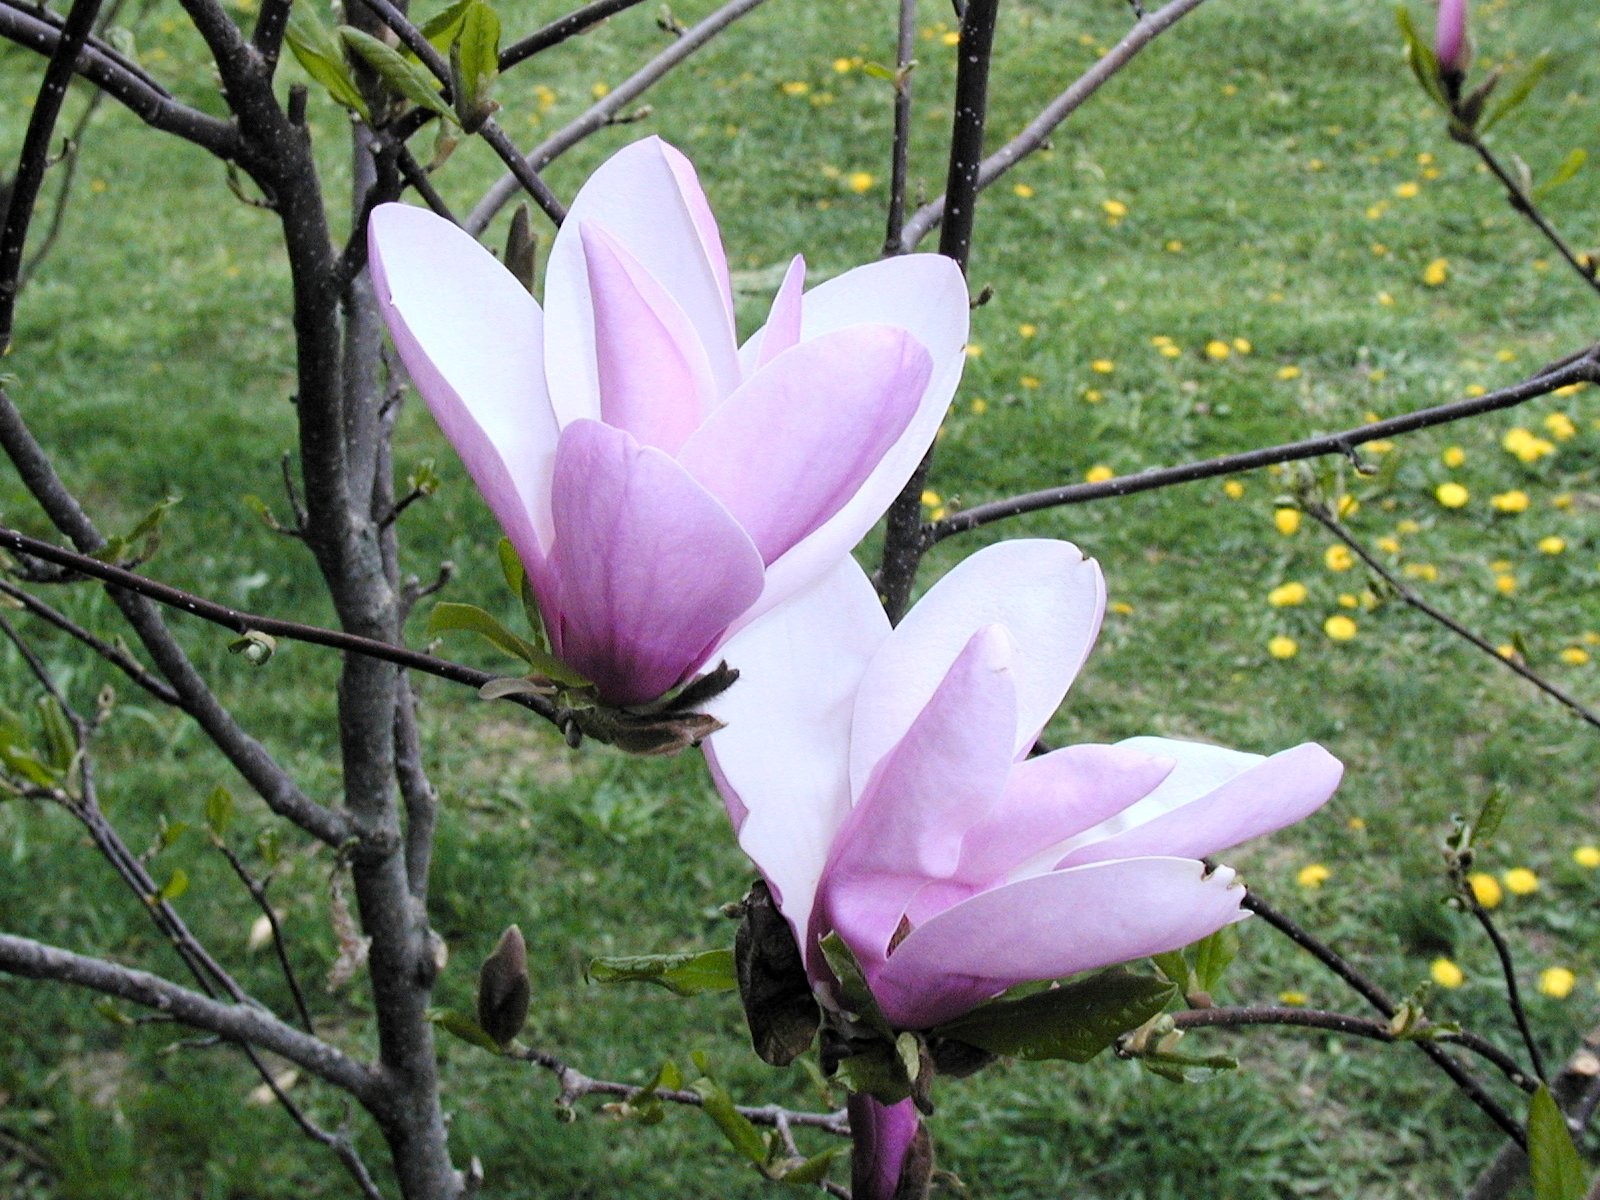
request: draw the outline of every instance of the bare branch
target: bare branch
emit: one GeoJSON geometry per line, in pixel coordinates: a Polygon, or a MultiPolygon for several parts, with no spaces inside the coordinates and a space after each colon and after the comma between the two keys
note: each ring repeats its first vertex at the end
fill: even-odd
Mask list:
{"type": "Polygon", "coordinates": [[[588,31],[609,17],[639,4],[643,0],[593,0],[507,47],[501,53],[498,66],[500,71],[504,72],[533,56],[574,36],[588,31]]]}
{"type": "Polygon", "coordinates": [[[291,10],[293,0],[263,0],[251,37],[252,44],[264,63],[269,74],[275,70],[291,10]]]}
{"type": "Polygon", "coordinates": [[[924,528],[929,544],[951,535],[1026,513],[1148,491],[1271,465],[1334,454],[1348,454],[1353,447],[1490,412],[1510,408],[1575,383],[1600,381],[1600,350],[1599,346],[1579,351],[1545,367],[1521,383],[1476,397],[1444,404],[1335,433],[1172,467],[1151,469],[1099,483],[1067,485],[982,504],[951,515],[924,528]]]}
{"type": "Polygon", "coordinates": [[[249,1004],[220,1002],[146,972],[78,954],[26,938],[0,932],[0,971],[18,976],[72,984],[148,1007],[187,1025],[272,1052],[292,1062],[318,1078],[350,1094],[369,1108],[384,1107],[380,1078],[373,1070],[332,1046],[285,1023],[264,1010],[249,1004]]]}
{"type": "Polygon", "coordinates": [[[894,116],[894,130],[891,154],[891,176],[885,240],[883,253],[886,257],[901,253],[908,181],[908,165],[912,110],[912,78],[916,33],[916,0],[900,0],[896,60],[894,116]]]}
{"type": "Polygon", "coordinates": [[[170,686],[150,672],[122,648],[106,642],[75,623],[58,610],[0,578],[0,593],[14,600],[28,612],[72,637],[124,672],[130,679],[162,702],[181,707],[182,699],[170,686]]]}
{"type": "MultiPolygon", "coordinates": [[[[672,44],[586,111],[524,156],[525,161],[534,172],[542,171],[554,159],[600,129],[614,122],[622,110],[724,29],[760,6],[765,0],[730,0],[689,29],[672,44]]],[[[492,186],[467,217],[463,227],[475,235],[481,234],[501,208],[517,193],[519,180],[509,173],[492,186]]]]}
{"type": "MultiPolygon", "coordinates": [[[[1200,5],[1205,0],[1174,0],[1160,9],[1138,21],[1130,32],[1054,100],[1016,136],[982,162],[977,175],[977,186],[980,190],[989,186],[1025,157],[1043,147],[1052,132],[1154,39],[1200,5]]],[[[945,216],[948,199],[941,197],[920,207],[905,224],[900,246],[901,252],[911,252],[945,216]]]]}

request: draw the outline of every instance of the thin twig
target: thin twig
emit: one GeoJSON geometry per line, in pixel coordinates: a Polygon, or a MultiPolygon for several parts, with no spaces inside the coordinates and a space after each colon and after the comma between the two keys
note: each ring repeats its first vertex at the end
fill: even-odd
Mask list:
{"type": "Polygon", "coordinates": [[[902,234],[905,216],[912,114],[912,76],[915,47],[917,6],[915,0],[900,0],[896,58],[893,142],[892,146],[890,189],[883,254],[887,257],[902,253],[902,234]]]}
{"type": "Polygon", "coordinates": [[[1469,891],[1465,899],[1473,916],[1484,930],[1495,949],[1506,985],[1508,1003],[1529,1056],[1534,1072],[1541,1082],[1549,1082],[1542,1056],[1529,1024],[1516,976],[1514,962],[1508,945],[1488,913],[1469,891]]]}
{"type": "Polygon", "coordinates": [[[1356,554],[1402,601],[1482,651],[1496,662],[1530,682],[1593,727],[1600,728],[1600,716],[1562,689],[1544,678],[1513,656],[1502,655],[1494,645],[1429,603],[1391,571],[1325,507],[1319,504],[1308,504],[1303,507],[1307,513],[1356,554]]]}
{"type": "Polygon", "coordinates": [[[643,0],[593,0],[507,47],[501,53],[498,66],[500,71],[504,72],[533,56],[574,36],[588,31],[607,18],[639,4],[643,0]]]}
{"type": "Polygon", "coordinates": [[[1507,171],[1488,147],[1476,134],[1470,134],[1466,141],[1506,190],[1508,202],[1513,209],[1526,217],[1591,289],[1600,291],[1600,281],[1592,265],[1586,265],[1584,258],[1576,253],[1543,214],[1533,199],[1511,173],[1507,171]]]}
{"type": "Polygon", "coordinates": [[[307,1033],[315,1035],[314,1023],[304,994],[287,954],[286,943],[279,920],[267,897],[267,884],[255,878],[237,854],[217,832],[213,831],[213,843],[226,860],[268,922],[273,946],[282,973],[291,991],[297,1012],[307,1033]]]}
{"type": "Polygon", "coordinates": [[[0,593],[14,600],[28,612],[70,636],[122,671],[136,684],[164,703],[181,707],[181,697],[166,683],[151,673],[123,648],[106,642],[71,620],[58,610],[0,578],[0,593]]]}
{"type": "MultiPolygon", "coordinates": [[[[1152,41],[1205,0],[1173,0],[1165,6],[1136,23],[1132,30],[1044,109],[1017,135],[982,161],[976,183],[980,189],[988,187],[1024,158],[1045,146],[1052,132],[1152,41]]],[[[901,244],[902,252],[911,252],[944,217],[947,202],[945,197],[940,197],[919,208],[905,224],[901,244]]]]}
{"type": "Polygon", "coordinates": [[[1350,452],[1353,447],[1519,405],[1571,384],[1600,381],[1600,347],[1589,347],[1545,367],[1525,381],[1481,396],[1443,404],[1335,433],[1170,467],[1154,468],[1099,483],[1073,484],[1019,495],[975,506],[925,526],[925,536],[930,545],[949,536],[1022,514],[1144,492],[1281,463],[1350,452]]]}

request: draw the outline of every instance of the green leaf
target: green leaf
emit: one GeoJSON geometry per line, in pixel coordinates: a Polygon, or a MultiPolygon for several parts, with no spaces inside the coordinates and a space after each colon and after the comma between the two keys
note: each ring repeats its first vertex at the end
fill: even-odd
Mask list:
{"type": "Polygon", "coordinates": [[[187,891],[189,884],[189,879],[185,871],[181,868],[175,868],[167,880],[153,899],[157,902],[168,902],[178,899],[187,891]]]}
{"type": "Polygon", "coordinates": [[[167,822],[164,816],[159,821],[157,842],[159,851],[163,851],[169,848],[179,840],[187,831],[190,826],[187,821],[167,822]]]}
{"type": "Polygon", "coordinates": [[[1471,832],[1471,844],[1475,847],[1481,846],[1490,841],[1499,829],[1510,806],[1510,795],[1497,785],[1486,798],[1473,822],[1471,832]]]}
{"type": "Polygon", "coordinates": [[[224,836],[231,825],[234,813],[234,800],[230,791],[219,784],[207,798],[205,808],[205,819],[212,832],[219,838],[224,836]]]}
{"type": "Polygon", "coordinates": [[[885,1038],[891,1041],[896,1037],[895,1032],[880,1008],[852,951],[835,931],[822,940],[819,945],[826,961],[839,983],[838,996],[844,1007],[885,1038]]]}
{"type": "Polygon", "coordinates": [[[910,1076],[905,1058],[896,1045],[881,1040],[865,1044],[857,1053],[842,1058],[836,1066],[851,1092],[869,1094],[885,1105],[895,1104],[913,1095],[914,1081],[910,1076]]]}
{"type": "Polygon", "coordinates": [[[421,26],[421,34],[440,51],[446,50],[456,39],[459,34],[466,11],[480,0],[457,0],[421,26]]]}
{"type": "Polygon", "coordinates": [[[442,602],[435,605],[429,617],[426,630],[429,635],[458,630],[476,633],[504,652],[523,660],[536,672],[556,682],[572,686],[583,686],[588,682],[564,663],[506,627],[490,613],[474,605],[450,602],[442,602]]]}
{"type": "Polygon", "coordinates": [[[276,649],[276,640],[269,635],[256,630],[247,630],[244,634],[233,641],[227,647],[230,653],[240,654],[253,666],[261,666],[270,660],[276,649]]]}
{"type": "Polygon", "coordinates": [[[708,1076],[703,1076],[690,1084],[690,1089],[700,1095],[704,1110],[739,1154],[758,1166],[764,1165],[768,1158],[768,1146],[766,1140],[749,1120],[738,1112],[730,1096],[708,1076]]]}
{"type": "Polygon", "coordinates": [[[452,62],[457,74],[456,104],[463,127],[472,130],[481,125],[499,107],[490,96],[497,77],[501,23],[493,8],[484,0],[477,0],[463,12],[459,35],[452,46],[452,62]]]}
{"type": "Polygon", "coordinates": [[[71,725],[61,705],[51,696],[40,696],[36,705],[39,713],[45,741],[46,758],[51,767],[63,774],[72,767],[78,752],[77,742],[71,725]]]}
{"type": "Polygon", "coordinates": [[[1588,155],[1584,148],[1574,148],[1566,157],[1550,178],[1536,188],[1533,194],[1535,198],[1541,198],[1571,180],[1586,163],[1588,155]]]}
{"type": "Polygon", "coordinates": [[[160,527],[166,512],[180,501],[179,496],[170,496],[156,504],[128,533],[111,536],[101,548],[92,554],[99,561],[115,563],[131,557],[144,560],[153,556],[161,543],[160,527]]]}
{"type": "Polygon", "coordinates": [[[681,997],[733,990],[737,987],[733,950],[717,949],[708,951],[650,955],[601,957],[593,960],[586,969],[586,977],[600,983],[634,982],[654,983],[681,997]]]}
{"type": "Polygon", "coordinates": [[[835,1159],[846,1151],[844,1147],[835,1147],[790,1166],[783,1166],[768,1172],[769,1176],[786,1185],[803,1186],[820,1185],[826,1177],[835,1159]]]}
{"type": "Polygon", "coordinates": [[[1238,953],[1239,945],[1238,935],[1233,926],[1227,925],[1195,944],[1192,948],[1196,981],[1202,990],[1209,992],[1215,988],[1238,953]]]}
{"type": "Polygon", "coordinates": [[[1053,1059],[1087,1062],[1123,1035],[1161,1012],[1178,990],[1168,981],[1112,969],[1089,978],[1013,1000],[996,1000],[934,1030],[936,1035],[962,1041],[993,1053],[1030,1060],[1053,1059]]]}
{"type": "Polygon", "coordinates": [[[1479,126],[1480,133],[1487,133],[1492,127],[1511,114],[1526,101],[1551,65],[1552,58],[1549,51],[1542,51],[1501,91],[1499,100],[1488,109],[1479,126]]]}
{"type": "Polygon", "coordinates": [[[501,1046],[471,1018],[451,1009],[438,1008],[428,1010],[427,1015],[428,1020],[459,1039],[477,1047],[498,1054],[502,1053],[501,1046]]]}
{"type": "Polygon", "coordinates": [[[1189,965],[1182,951],[1178,950],[1150,956],[1153,963],[1180,991],[1187,992],[1190,986],[1190,974],[1189,965]]]}
{"type": "Polygon", "coordinates": [[[294,56],[310,76],[324,87],[335,101],[357,113],[365,121],[370,121],[370,113],[341,50],[340,43],[315,15],[310,2],[302,0],[292,6],[286,30],[286,39],[294,56]]]}
{"type": "Polygon", "coordinates": [[[1565,1118],[1547,1087],[1541,1085],[1531,1099],[1528,1122],[1528,1152],[1535,1200],[1583,1200],[1587,1189],[1584,1165],[1575,1147],[1565,1118]]]}
{"type": "Polygon", "coordinates": [[[1448,109],[1449,105],[1439,78],[1439,66],[1437,57],[1431,45],[1419,35],[1407,6],[1403,3],[1396,8],[1397,23],[1404,42],[1406,59],[1423,90],[1437,103],[1448,109]]]}
{"type": "Polygon", "coordinates": [[[393,91],[414,103],[450,120],[455,120],[455,113],[439,94],[436,84],[423,68],[406,60],[400,53],[376,37],[349,26],[341,26],[338,33],[345,45],[362,58],[384,81],[393,91]]]}

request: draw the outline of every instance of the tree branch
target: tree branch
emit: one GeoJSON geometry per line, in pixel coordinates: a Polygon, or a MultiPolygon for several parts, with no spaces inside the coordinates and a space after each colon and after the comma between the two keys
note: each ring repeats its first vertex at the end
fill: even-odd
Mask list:
{"type": "Polygon", "coordinates": [[[917,7],[914,0],[900,0],[897,37],[893,139],[891,153],[890,189],[883,256],[887,257],[902,253],[912,112],[912,74],[914,63],[917,7]]]}
{"type": "Polygon", "coordinates": [[[1512,407],[1575,383],[1600,381],[1600,348],[1587,348],[1549,365],[1521,383],[1476,397],[1444,404],[1335,433],[1171,467],[1151,469],[1099,483],[1075,484],[1033,492],[975,506],[923,527],[929,545],[949,536],[1029,512],[1149,491],[1280,463],[1349,452],[1359,445],[1512,407]]]}
{"type": "Polygon", "coordinates": [[[164,703],[180,707],[183,699],[169,685],[149,671],[121,647],[108,643],[72,621],[60,611],[0,578],[0,595],[5,595],[20,604],[25,610],[83,644],[99,656],[122,671],[136,684],[164,703]]]}
{"type": "MultiPolygon", "coordinates": [[[[988,187],[1025,157],[1043,147],[1052,132],[1154,39],[1200,5],[1205,0],[1173,0],[1154,13],[1141,18],[1129,33],[1053,101],[1017,135],[980,163],[976,182],[979,189],[988,187]]],[[[943,218],[948,204],[944,196],[920,207],[905,224],[900,244],[900,252],[911,252],[943,218]]]]}
{"type": "Polygon", "coordinates": [[[533,56],[574,36],[586,32],[607,18],[639,4],[643,0],[593,0],[509,46],[501,52],[498,66],[500,71],[504,72],[533,56]]]}

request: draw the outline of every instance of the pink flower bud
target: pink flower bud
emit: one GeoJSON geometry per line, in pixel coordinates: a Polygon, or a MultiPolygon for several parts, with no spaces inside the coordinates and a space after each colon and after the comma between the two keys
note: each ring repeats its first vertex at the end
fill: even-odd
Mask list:
{"type": "Polygon", "coordinates": [[[1470,59],[1470,51],[1466,35],[1467,13],[1467,0],[1439,0],[1435,38],[1435,51],[1441,73],[1458,76],[1463,75],[1470,59]]]}

